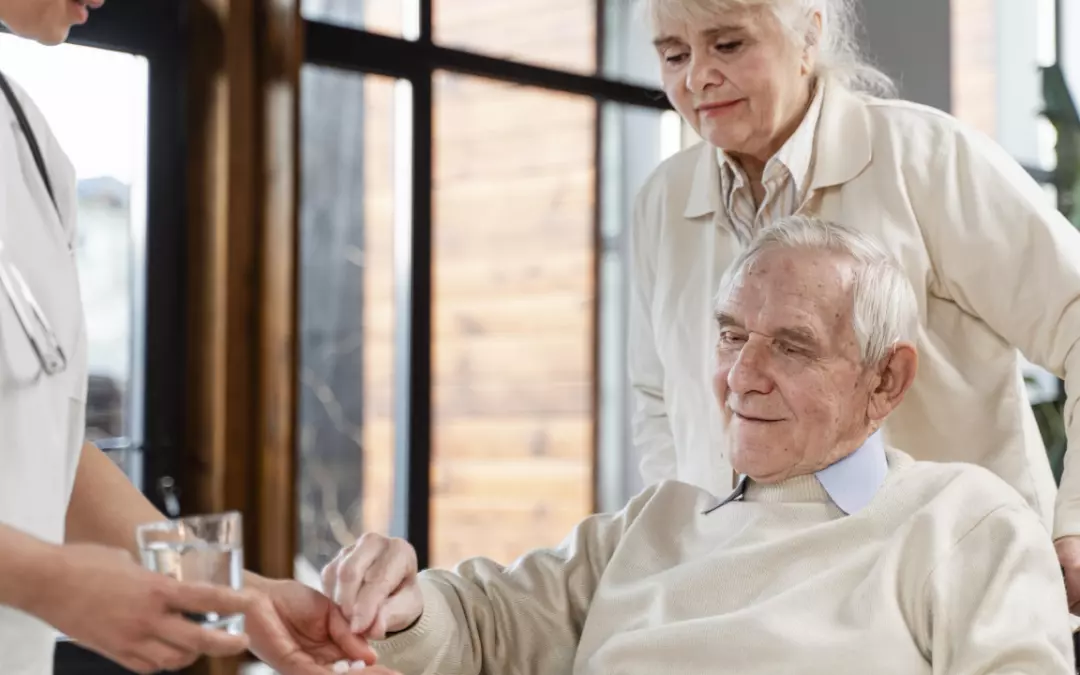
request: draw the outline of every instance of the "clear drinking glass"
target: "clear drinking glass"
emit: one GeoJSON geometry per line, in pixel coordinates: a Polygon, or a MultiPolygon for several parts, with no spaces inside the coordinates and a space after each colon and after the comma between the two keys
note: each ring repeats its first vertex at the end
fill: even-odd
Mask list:
{"type": "MultiPolygon", "coordinates": [[[[242,517],[240,513],[234,511],[218,514],[192,516],[145,524],[138,527],[136,534],[143,566],[150,570],[164,574],[180,581],[209,583],[227,586],[237,590],[241,589],[243,568],[242,517]]],[[[207,627],[218,628],[233,634],[242,634],[244,629],[243,614],[221,616],[213,612],[207,614],[189,615],[189,618],[207,627]]]]}

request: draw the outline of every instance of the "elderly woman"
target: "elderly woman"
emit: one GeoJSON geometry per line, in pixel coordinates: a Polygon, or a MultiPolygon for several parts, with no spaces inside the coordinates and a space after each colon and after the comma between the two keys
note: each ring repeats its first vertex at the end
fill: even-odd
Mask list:
{"type": "Polygon", "coordinates": [[[918,298],[917,344],[923,357],[917,382],[883,430],[888,443],[920,459],[968,461],[986,467],[1015,487],[1053,532],[1073,605],[1080,599],[1080,462],[1069,453],[1055,509],[1055,485],[1020,373],[1021,351],[1033,362],[1065,378],[1070,397],[1066,412],[1070,445],[1080,439],[1080,417],[1075,415],[1076,394],[1080,391],[1080,236],[1050,204],[1037,184],[998,146],[944,113],[911,103],[872,95],[889,93],[889,79],[859,59],[853,35],[855,3],[848,0],[648,0],[666,96],[705,141],[665,161],[642,189],[635,208],[629,366],[635,401],[635,440],[646,484],[674,477],[722,494],[733,486],[730,454],[706,379],[716,332],[707,310],[723,273],[757,230],[789,214],[811,214],[857,227],[878,239],[899,259],[918,298]]]}
{"type": "Polygon", "coordinates": [[[410,675],[521,675],[790,674],[810,675],[1069,674],[1074,672],[1066,603],[1054,548],[1023,499],[999,478],[974,464],[919,462],[885,445],[876,430],[901,402],[916,374],[917,350],[907,338],[916,322],[917,303],[902,270],[876,243],[856,231],[798,216],[765,229],[733,266],[715,312],[719,332],[714,405],[728,418],[732,463],[743,476],[724,500],[686,483],[667,481],[648,488],[619,513],[590,517],[556,549],[531,551],[508,567],[476,558],[449,570],[418,571],[410,544],[373,535],[348,548],[324,571],[325,589],[361,634],[374,640],[380,663],[410,675]]]}

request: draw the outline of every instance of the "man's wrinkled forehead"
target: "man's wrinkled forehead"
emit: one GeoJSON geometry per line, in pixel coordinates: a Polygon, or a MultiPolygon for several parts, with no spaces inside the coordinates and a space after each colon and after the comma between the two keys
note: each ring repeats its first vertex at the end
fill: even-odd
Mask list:
{"type": "Polygon", "coordinates": [[[731,281],[726,292],[718,299],[717,310],[745,321],[768,324],[797,322],[815,324],[819,331],[828,333],[841,332],[852,327],[854,269],[851,261],[844,256],[825,251],[776,249],[764,251],[749,262],[731,281]]]}

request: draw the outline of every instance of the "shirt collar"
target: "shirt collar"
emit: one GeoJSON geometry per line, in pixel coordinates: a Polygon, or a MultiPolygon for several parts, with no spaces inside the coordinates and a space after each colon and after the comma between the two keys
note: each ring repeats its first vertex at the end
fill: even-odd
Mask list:
{"type": "MultiPolygon", "coordinates": [[[[800,199],[804,195],[810,172],[816,130],[821,111],[824,88],[820,82],[815,84],[814,93],[808,108],[795,132],[767,162],[763,174],[763,181],[768,182],[777,180],[781,172],[785,171],[794,183],[800,199]]],[[[730,202],[732,193],[745,185],[745,174],[737,162],[721,149],[717,148],[716,155],[720,170],[722,199],[726,203],[730,202]]]]}
{"type": "MultiPolygon", "coordinates": [[[[872,500],[884,482],[888,471],[888,464],[883,440],[880,430],[870,436],[855,452],[827,467],[816,472],[816,477],[835,505],[847,515],[851,515],[866,507],[872,500]]],[[[746,475],[740,475],[737,483],[731,494],[709,509],[706,514],[711,512],[732,501],[742,499],[749,479],[746,475]]]]}
{"type": "MultiPolygon", "coordinates": [[[[814,135],[809,186],[807,192],[843,184],[851,180],[866,168],[872,159],[872,130],[868,114],[866,98],[827,78],[820,78],[818,86],[821,99],[819,117],[814,135]]],[[[714,213],[722,207],[720,167],[714,147],[704,142],[693,152],[697,153],[683,214],[686,219],[694,219],[714,213]]]]}

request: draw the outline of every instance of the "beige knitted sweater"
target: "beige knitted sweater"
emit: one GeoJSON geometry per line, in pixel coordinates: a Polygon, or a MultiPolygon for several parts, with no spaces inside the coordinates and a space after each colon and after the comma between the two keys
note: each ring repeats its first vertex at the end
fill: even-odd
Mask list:
{"type": "Polygon", "coordinates": [[[921,463],[890,449],[888,477],[871,503],[859,512],[844,516],[812,475],[769,486],[750,483],[743,498],[705,514],[718,500],[689,484],[666,482],[645,491],[620,512],[587,518],[556,549],[532,551],[506,568],[484,559],[467,560],[453,571],[429,570],[420,575],[426,610],[415,627],[376,645],[381,662],[407,674],[655,675],[659,673],[765,675],[1072,674],[1073,653],[1063,582],[1048,533],[1018,494],[988,471],[970,465],[921,463]]]}

